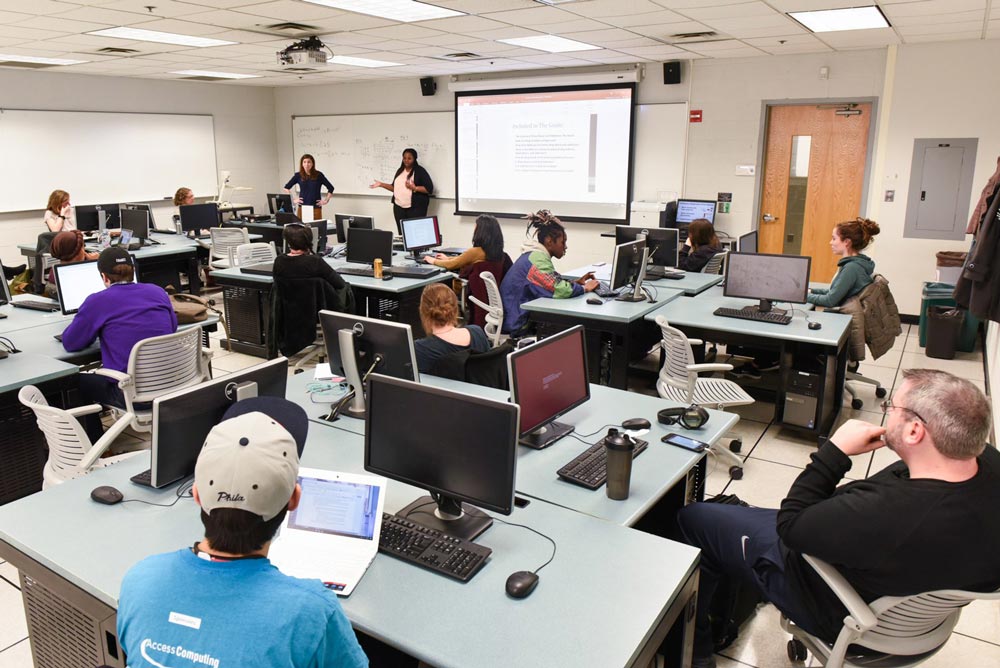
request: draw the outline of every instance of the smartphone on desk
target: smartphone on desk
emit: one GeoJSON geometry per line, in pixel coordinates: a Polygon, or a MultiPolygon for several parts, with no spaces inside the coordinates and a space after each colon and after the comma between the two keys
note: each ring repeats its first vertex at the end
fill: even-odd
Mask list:
{"type": "Polygon", "coordinates": [[[662,442],[666,443],[692,451],[700,453],[709,448],[708,444],[676,433],[671,433],[661,438],[662,442]]]}

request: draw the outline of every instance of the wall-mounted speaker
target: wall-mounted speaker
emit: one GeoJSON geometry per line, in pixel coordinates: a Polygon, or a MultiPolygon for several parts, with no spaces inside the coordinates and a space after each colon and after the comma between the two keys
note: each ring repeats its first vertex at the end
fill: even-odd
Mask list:
{"type": "Polygon", "coordinates": [[[425,77],[418,80],[420,81],[421,91],[423,96],[434,96],[437,87],[433,77],[425,77]]]}
{"type": "Polygon", "coordinates": [[[664,84],[668,85],[681,83],[681,65],[680,61],[672,61],[663,63],[664,84]]]}

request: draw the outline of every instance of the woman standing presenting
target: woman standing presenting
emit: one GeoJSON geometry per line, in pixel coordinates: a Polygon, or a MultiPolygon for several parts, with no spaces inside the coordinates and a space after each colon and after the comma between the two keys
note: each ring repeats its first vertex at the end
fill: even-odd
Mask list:
{"type": "Polygon", "coordinates": [[[392,192],[393,212],[397,227],[397,234],[403,234],[400,221],[405,219],[426,217],[428,208],[430,196],[433,192],[433,182],[427,171],[417,163],[417,151],[412,148],[405,148],[402,153],[402,161],[400,166],[397,170],[391,183],[374,181],[369,188],[383,188],[392,192]]]}
{"type": "Polygon", "coordinates": [[[302,206],[314,206],[313,220],[322,219],[322,206],[328,203],[335,188],[322,172],[316,170],[314,156],[304,153],[300,159],[299,171],[284,185],[284,192],[289,193],[294,185],[299,185],[300,189],[299,197],[294,200],[298,206],[297,215],[302,218],[302,206]],[[328,190],[325,196],[321,196],[321,189],[324,185],[328,190]]]}
{"type": "Polygon", "coordinates": [[[60,190],[54,190],[50,195],[44,215],[44,222],[47,226],[50,232],[56,232],[76,230],[76,223],[72,216],[73,211],[70,201],[70,196],[66,191],[60,190]]]}

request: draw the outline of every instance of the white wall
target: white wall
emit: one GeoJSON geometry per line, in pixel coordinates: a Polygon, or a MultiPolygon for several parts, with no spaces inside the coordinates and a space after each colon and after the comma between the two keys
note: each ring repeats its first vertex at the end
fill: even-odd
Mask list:
{"type": "MultiPolygon", "coordinates": [[[[218,168],[232,170],[231,184],[253,187],[253,191],[240,193],[238,200],[266,208],[265,193],[272,189],[276,166],[274,94],[270,89],[207,83],[163,81],[0,69],[0,88],[3,92],[3,107],[23,109],[212,114],[214,119],[218,168]]],[[[46,202],[41,201],[37,211],[0,214],[0,257],[6,265],[21,264],[22,258],[16,246],[22,243],[34,243],[38,234],[43,231],[42,217],[46,202]]],[[[97,169],[106,172],[111,179],[116,170],[142,170],[142,155],[128,156],[118,165],[80,165],[80,169],[97,169]]],[[[44,156],[40,156],[38,165],[24,165],[24,178],[45,179],[44,156]]],[[[162,201],[154,204],[154,215],[161,226],[160,218],[173,214],[173,207],[162,201]]],[[[64,184],[52,183],[50,189],[71,189],[64,184]]]]}

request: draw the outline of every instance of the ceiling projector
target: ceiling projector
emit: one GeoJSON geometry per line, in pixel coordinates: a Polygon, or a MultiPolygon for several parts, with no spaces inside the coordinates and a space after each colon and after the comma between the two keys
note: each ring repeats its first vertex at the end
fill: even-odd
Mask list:
{"type": "Polygon", "coordinates": [[[291,45],[282,50],[277,52],[277,61],[280,66],[299,66],[326,65],[329,56],[329,52],[326,46],[316,37],[312,36],[291,45]]]}

